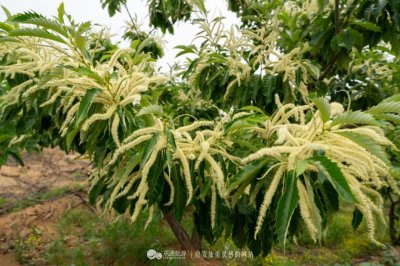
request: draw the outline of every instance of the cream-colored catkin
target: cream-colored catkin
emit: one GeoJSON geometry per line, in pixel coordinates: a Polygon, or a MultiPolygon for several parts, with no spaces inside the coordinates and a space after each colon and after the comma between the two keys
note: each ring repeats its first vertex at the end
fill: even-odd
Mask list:
{"type": "Polygon", "coordinates": [[[276,171],[274,175],[266,193],[265,193],[263,201],[260,207],[259,214],[257,220],[256,227],[254,235],[255,240],[262,227],[265,217],[268,208],[271,203],[282,177],[284,173],[285,167],[285,165],[281,165],[276,171]]]}
{"type": "Polygon", "coordinates": [[[136,222],[137,219],[139,214],[143,207],[147,202],[147,201],[145,198],[146,195],[148,191],[148,187],[147,182],[145,182],[142,189],[140,190],[140,194],[138,199],[136,202],[133,214],[132,213],[131,220],[132,222],[136,222]]]}
{"type": "Polygon", "coordinates": [[[78,110],[80,105],[80,103],[76,103],[71,107],[67,113],[66,118],[60,129],[61,135],[62,137],[66,135],[68,128],[68,127],[74,118],[74,116],[78,110]]]}
{"type": "Polygon", "coordinates": [[[189,205],[192,199],[193,195],[193,188],[191,178],[190,169],[188,161],[186,157],[182,151],[178,146],[176,150],[176,155],[175,155],[181,162],[182,167],[186,185],[186,188],[188,193],[188,197],[186,205],[189,205]]]}
{"type": "Polygon", "coordinates": [[[317,239],[317,233],[318,231],[315,226],[314,223],[311,212],[311,205],[309,201],[308,194],[305,187],[304,186],[299,179],[298,181],[297,179],[297,185],[299,193],[299,201],[300,213],[305,223],[311,237],[316,243],[317,239]]]}
{"type": "Polygon", "coordinates": [[[108,165],[112,165],[113,164],[118,160],[119,156],[123,154],[126,151],[135,147],[143,142],[150,140],[153,136],[151,135],[143,135],[139,137],[128,143],[121,145],[114,153],[112,159],[108,164],[108,165]]]}
{"type": "Polygon", "coordinates": [[[226,197],[226,193],[225,184],[224,175],[220,167],[220,166],[214,159],[211,155],[207,153],[205,156],[205,159],[209,164],[214,172],[215,176],[214,175],[215,184],[216,182],[218,192],[221,198],[225,199],[226,197]]]}
{"type": "Polygon", "coordinates": [[[211,126],[215,123],[212,121],[197,121],[189,125],[181,127],[177,129],[176,130],[176,131],[181,133],[186,132],[192,131],[200,127],[209,126],[211,126]]]}
{"type": "Polygon", "coordinates": [[[123,143],[127,143],[136,138],[139,136],[150,134],[152,134],[156,132],[159,132],[160,130],[159,128],[154,126],[155,127],[148,127],[140,129],[137,130],[133,132],[133,133],[123,140],[123,143]]]}
{"type": "Polygon", "coordinates": [[[289,153],[298,149],[297,147],[285,146],[274,146],[276,147],[271,147],[263,148],[254,153],[249,155],[242,160],[242,163],[245,164],[249,163],[249,162],[257,160],[262,158],[266,156],[270,156],[275,158],[279,160],[281,158],[281,154],[284,153],[289,153]]]}
{"type": "Polygon", "coordinates": [[[151,205],[149,208],[149,215],[144,227],[144,230],[146,230],[148,226],[152,221],[154,216],[155,208],[154,206],[156,205],[151,205]]]}
{"type": "Polygon", "coordinates": [[[50,98],[50,99],[40,105],[41,109],[42,108],[48,105],[53,104],[62,93],[63,91],[61,90],[59,90],[55,92],[50,98]]]}
{"type": "Polygon", "coordinates": [[[211,224],[211,228],[213,229],[215,228],[216,216],[216,199],[217,195],[214,183],[211,187],[211,205],[210,212],[211,224]]]}
{"type": "Polygon", "coordinates": [[[99,114],[95,114],[93,115],[85,121],[83,125],[82,124],[81,132],[87,132],[90,126],[91,125],[95,122],[99,120],[106,120],[110,118],[112,116],[116,109],[116,108],[115,104],[114,106],[110,106],[108,110],[104,113],[99,114]]]}
{"type": "Polygon", "coordinates": [[[155,162],[159,153],[162,149],[166,148],[167,142],[165,136],[161,135],[158,139],[157,143],[156,143],[150,156],[145,164],[141,170],[142,175],[142,179],[141,182],[147,182],[147,180],[148,174],[151,168],[151,167],[155,162]]]}
{"type": "Polygon", "coordinates": [[[120,118],[118,114],[116,113],[114,116],[114,117],[111,128],[111,132],[113,140],[117,146],[118,147],[122,146],[121,145],[119,138],[118,129],[120,122],[120,118]]]}
{"type": "Polygon", "coordinates": [[[201,143],[201,152],[198,157],[195,164],[195,169],[197,170],[199,167],[201,163],[204,159],[204,158],[208,151],[210,147],[210,146],[209,142],[205,141],[201,143]]]}
{"type": "Polygon", "coordinates": [[[130,181],[129,182],[121,192],[115,196],[115,199],[117,199],[128,194],[128,193],[133,186],[136,181],[141,177],[141,173],[139,172],[134,174],[130,177],[130,181]]]}
{"type": "Polygon", "coordinates": [[[173,204],[174,200],[175,191],[174,190],[174,186],[172,181],[170,175],[164,172],[164,178],[169,186],[170,190],[170,194],[169,201],[163,205],[168,206],[169,206],[173,204]]]}

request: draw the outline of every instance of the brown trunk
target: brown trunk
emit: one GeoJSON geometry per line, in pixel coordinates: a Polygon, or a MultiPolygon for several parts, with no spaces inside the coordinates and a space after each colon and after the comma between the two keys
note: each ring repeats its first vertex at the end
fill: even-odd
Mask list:
{"type": "Polygon", "coordinates": [[[185,230],[179,223],[172,212],[164,212],[164,216],[172,230],[179,242],[185,250],[192,251],[196,251],[201,249],[201,238],[198,234],[198,233],[194,231],[192,235],[192,240],[189,236],[185,230]]]}
{"type": "Polygon", "coordinates": [[[193,229],[191,239],[191,241],[196,250],[200,251],[201,250],[202,242],[202,237],[194,227],[193,229]]]}
{"type": "Polygon", "coordinates": [[[396,205],[400,203],[400,201],[398,201],[394,202],[390,197],[391,203],[389,213],[389,227],[390,237],[393,245],[397,245],[400,244],[400,234],[396,229],[396,222],[398,218],[395,212],[396,208],[396,205]],[[398,236],[395,235],[398,234],[398,236]]]}

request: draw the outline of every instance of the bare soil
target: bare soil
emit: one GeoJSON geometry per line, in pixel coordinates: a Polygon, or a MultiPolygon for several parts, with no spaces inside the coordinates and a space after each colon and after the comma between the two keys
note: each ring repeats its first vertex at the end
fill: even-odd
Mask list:
{"type": "Polygon", "coordinates": [[[3,202],[0,206],[0,266],[6,266],[20,265],[16,258],[16,252],[19,247],[24,247],[24,254],[32,246],[31,260],[35,260],[34,256],[40,255],[40,249],[56,237],[56,227],[58,219],[68,210],[72,208],[91,208],[87,203],[87,196],[85,191],[72,191],[55,198],[43,199],[38,200],[36,196],[60,188],[80,185],[85,187],[89,166],[88,160],[76,159],[76,155],[67,155],[58,149],[46,149],[41,153],[24,155],[25,166],[20,166],[15,162],[11,160],[5,165],[0,168],[0,196],[3,202]],[[22,202],[28,202],[31,206],[15,211],[16,206],[22,202]]]}

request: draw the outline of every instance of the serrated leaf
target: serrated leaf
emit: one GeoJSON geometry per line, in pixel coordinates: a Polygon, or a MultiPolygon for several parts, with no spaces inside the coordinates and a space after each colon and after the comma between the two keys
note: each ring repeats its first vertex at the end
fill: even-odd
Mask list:
{"type": "Polygon", "coordinates": [[[305,171],[308,164],[308,162],[304,160],[297,160],[295,164],[295,171],[297,176],[298,176],[302,175],[305,171]]]}
{"type": "Polygon", "coordinates": [[[87,118],[89,110],[95,97],[101,90],[101,89],[96,88],[92,88],[87,90],[86,90],[85,94],[81,100],[80,103],[78,111],[76,117],[76,125],[79,127],[87,118]]]}
{"type": "Polygon", "coordinates": [[[400,124],[400,115],[393,114],[389,113],[385,114],[378,114],[373,116],[376,117],[376,118],[381,120],[390,121],[396,124],[400,124]]]}
{"type": "Polygon", "coordinates": [[[84,67],[81,67],[77,68],[67,68],[69,69],[83,75],[88,77],[94,79],[98,84],[103,85],[105,84],[104,80],[95,72],[90,69],[91,68],[84,67]]]}
{"type": "Polygon", "coordinates": [[[226,190],[231,191],[235,189],[240,185],[245,182],[254,178],[264,166],[266,162],[264,159],[264,161],[260,161],[253,163],[249,164],[244,167],[234,176],[230,179],[229,180],[228,189],[226,190]]]}
{"type": "Polygon", "coordinates": [[[395,113],[400,114],[400,102],[393,101],[391,102],[383,102],[377,105],[372,107],[365,111],[367,113],[369,113],[373,115],[385,113],[395,113]]]}
{"type": "Polygon", "coordinates": [[[351,132],[335,132],[335,134],[337,134],[347,138],[354,142],[387,164],[390,165],[390,160],[389,160],[385,151],[383,147],[375,142],[375,141],[368,137],[357,133],[351,132]]]}
{"type": "Polygon", "coordinates": [[[41,29],[34,29],[27,28],[23,29],[16,29],[12,31],[9,32],[9,36],[25,36],[36,37],[51,40],[65,44],[66,44],[65,40],[58,36],[50,33],[48,31],[41,29]]]}
{"type": "Polygon", "coordinates": [[[84,51],[82,50],[84,50],[86,46],[87,38],[84,36],[77,34],[75,37],[75,44],[78,49],[82,52],[84,51]]]}
{"type": "Polygon", "coordinates": [[[361,223],[363,218],[363,214],[360,212],[358,208],[355,208],[354,212],[353,210],[352,225],[353,229],[355,232],[361,223]]]}
{"type": "Polygon", "coordinates": [[[176,148],[176,143],[175,138],[172,132],[167,128],[165,128],[165,136],[166,134],[168,144],[171,146],[173,152],[175,152],[175,151],[177,147],[176,148]]]}
{"type": "Polygon", "coordinates": [[[162,116],[164,112],[163,111],[162,107],[159,105],[152,105],[144,107],[139,111],[138,116],[141,116],[150,114],[160,116],[162,116]]]}
{"type": "Polygon", "coordinates": [[[0,23],[0,29],[1,29],[8,32],[13,30],[14,28],[11,26],[5,23],[1,22],[0,23]]]}
{"type": "Polygon", "coordinates": [[[96,201],[97,198],[101,193],[102,192],[105,185],[102,179],[99,179],[96,184],[92,187],[89,193],[89,203],[93,205],[97,202],[96,201]]]}
{"type": "Polygon", "coordinates": [[[23,23],[28,20],[34,18],[45,18],[44,16],[38,13],[31,11],[27,11],[29,12],[20,13],[13,15],[9,20],[13,22],[22,23],[23,23]]]}
{"type": "Polygon", "coordinates": [[[157,158],[153,165],[151,167],[149,171],[147,179],[148,181],[149,190],[147,196],[149,205],[159,202],[163,194],[159,192],[163,190],[162,189],[164,184],[163,170],[164,162],[163,156],[159,154],[158,154],[157,158]]]}
{"type": "Polygon", "coordinates": [[[256,106],[248,105],[250,106],[245,106],[241,108],[240,107],[240,111],[254,111],[259,113],[265,115],[265,112],[263,110],[256,106]]]}
{"type": "Polygon", "coordinates": [[[352,29],[348,28],[343,30],[340,33],[334,37],[331,42],[331,46],[334,51],[338,51],[338,47],[343,47],[348,50],[351,50],[353,46],[358,47],[363,44],[363,36],[358,32],[352,29]]]}
{"type": "Polygon", "coordinates": [[[64,36],[64,37],[68,37],[68,34],[66,30],[56,21],[52,20],[42,17],[34,17],[36,18],[31,18],[27,19],[24,21],[20,21],[19,23],[29,24],[38,26],[42,27],[46,30],[51,30],[56,32],[64,36]]]}
{"type": "Polygon", "coordinates": [[[321,118],[321,120],[325,123],[330,119],[331,115],[331,108],[329,102],[326,98],[322,97],[320,97],[318,98],[312,99],[312,101],[318,109],[319,110],[319,114],[321,118]]]}
{"type": "Polygon", "coordinates": [[[146,143],[143,154],[142,159],[141,165],[143,168],[143,166],[148,160],[150,156],[153,151],[153,149],[157,142],[159,137],[159,133],[155,133],[152,138],[148,141],[146,143]]]}
{"type": "Polygon", "coordinates": [[[297,184],[297,180],[298,178],[294,170],[288,172],[285,181],[285,189],[278,203],[278,206],[276,212],[276,230],[278,242],[283,243],[284,247],[285,245],[286,239],[291,219],[294,212],[298,204],[299,198],[297,184]]]}
{"type": "Polygon", "coordinates": [[[375,32],[379,32],[381,31],[381,27],[371,22],[363,20],[356,20],[351,23],[357,25],[365,29],[375,32]]]}
{"type": "Polygon", "coordinates": [[[60,23],[64,23],[64,16],[65,12],[64,9],[64,3],[62,2],[57,9],[58,19],[58,20],[60,23]]]}
{"type": "Polygon", "coordinates": [[[352,192],[349,185],[340,169],[337,164],[333,162],[324,156],[314,156],[309,159],[309,162],[315,165],[326,177],[330,182],[341,197],[346,201],[352,203],[358,203],[352,192]]]}
{"type": "Polygon", "coordinates": [[[372,115],[361,111],[348,111],[346,112],[338,115],[333,118],[331,126],[337,125],[344,124],[362,124],[375,125],[379,125],[372,115]]]}
{"type": "Polygon", "coordinates": [[[174,168],[173,166],[171,174],[171,179],[173,183],[175,191],[174,196],[174,205],[173,203],[174,214],[176,218],[179,222],[181,221],[186,207],[187,197],[186,185],[179,173],[175,166],[174,168]]]}

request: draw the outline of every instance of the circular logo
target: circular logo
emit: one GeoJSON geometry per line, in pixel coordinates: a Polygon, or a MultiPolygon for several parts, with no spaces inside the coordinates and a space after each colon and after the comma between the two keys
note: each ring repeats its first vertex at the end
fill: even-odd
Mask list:
{"type": "Polygon", "coordinates": [[[160,259],[162,258],[162,254],[153,249],[149,249],[147,252],[147,257],[151,260],[156,259],[160,259]]]}

